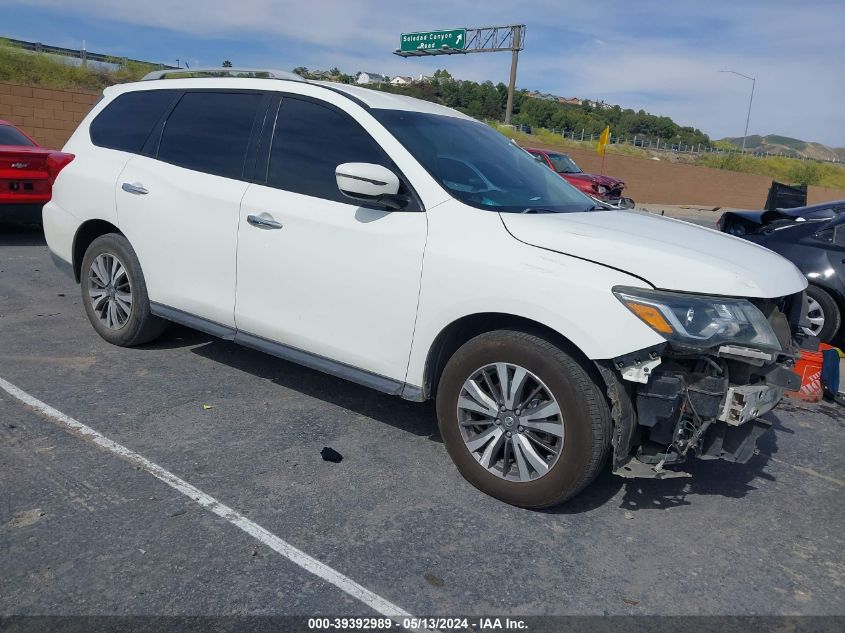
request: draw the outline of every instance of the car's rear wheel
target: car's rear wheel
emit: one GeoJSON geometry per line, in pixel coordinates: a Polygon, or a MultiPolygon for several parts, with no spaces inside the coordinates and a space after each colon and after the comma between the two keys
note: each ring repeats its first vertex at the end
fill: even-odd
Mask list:
{"type": "Polygon", "coordinates": [[[515,506],[538,508],[556,505],[578,493],[595,477],[605,460],[610,435],[610,414],[603,392],[582,365],[558,346],[539,336],[520,331],[500,330],[480,335],[464,344],[447,363],[438,386],[437,405],[439,428],[449,454],[463,476],[483,492],[515,506]]]}
{"type": "Polygon", "coordinates": [[[823,342],[831,342],[838,332],[841,324],[841,313],[837,303],[830,294],[821,288],[812,284],[807,287],[806,294],[808,311],[807,315],[810,325],[804,328],[805,332],[818,338],[823,342]]]}
{"type": "Polygon", "coordinates": [[[89,245],[82,262],[80,280],[83,303],[90,322],[99,335],[110,343],[121,346],[134,346],[149,342],[160,336],[167,323],[151,313],[146,287],[140,264],[134,250],[124,236],[113,233],[98,237],[89,245]]]}

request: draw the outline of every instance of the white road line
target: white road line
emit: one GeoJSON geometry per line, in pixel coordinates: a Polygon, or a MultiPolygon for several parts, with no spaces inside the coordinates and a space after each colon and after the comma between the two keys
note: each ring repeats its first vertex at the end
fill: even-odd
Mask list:
{"type": "Polygon", "coordinates": [[[109,439],[97,431],[46,404],[0,377],[0,388],[21,402],[104,449],[119,456],[144,470],[213,513],[221,517],[310,573],[335,586],[380,614],[392,619],[401,625],[402,618],[412,618],[409,613],[339,572],[295,547],[239,513],[170,472],[139,454],[109,439]]]}

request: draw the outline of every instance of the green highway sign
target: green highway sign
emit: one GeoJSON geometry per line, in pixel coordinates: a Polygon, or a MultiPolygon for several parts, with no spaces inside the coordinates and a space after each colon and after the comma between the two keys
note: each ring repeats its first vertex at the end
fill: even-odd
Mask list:
{"type": "Polygon", "coordinates": [[[401,34],[401,51],[431,50],[447,48],[463,50],[466,45],[466,29],[452,29],[447,30],[407,33],[401,34]]]}

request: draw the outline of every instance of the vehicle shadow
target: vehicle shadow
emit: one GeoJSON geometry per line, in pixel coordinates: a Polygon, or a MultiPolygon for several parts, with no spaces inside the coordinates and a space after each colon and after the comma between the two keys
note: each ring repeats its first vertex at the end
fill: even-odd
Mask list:
{"type": "Polygon", "coordinates": [[[149,347],[171,348],[195,345],[190,351],[199,356],[266,380],[283,387],[323,401],[436,442],[442,442],[437,428],[434,402],[414,403],[367,388],[230,342],[221,340],[184,328],[170,327],[165,338],[149,347]]]}
{"type": "Polygon", "coordinates": [[[143,349],[156,350],[163,350],[176,349],[212,343],[220,340],[213,336],[197,330],[171,322],[167,326],[165,331],[161,336],[151,343],[143,345],[143,349]]]}
{"type": "Polygon", "coordinates": [[[42,227],[38,225],[30,225],[4,222],[0,222],[0,247],[5,246],[47,246],[42,227]]]}
{"type": "MultiPolygon", "coordinates": [[[[146,348],[157,349],[192,347],[191,352],[205,358],[389,425],[401,430],[442,443],[437,427],[434,403],[413,403],[226,341],[218,339],[186,327],[171,325],[163,337],[146,348]]],[[[622,491],[619,507],[628,511],[663,510],[692,504],[691,498],[697,496],[720,496],[739,499],[756,490],[755,479],[774,481],[774,477],[764,471],[770,457],[778,452],[778,435],[795,433],[780,421],[775,411],[766,416],[773,424],[772,429],[762,435],[757,444],[758,453],[744,465],[718,460],[702,460],[692,457],[683,467],[692,477],[665,479],[626,479],[613,475],[609,463],[587,488],[566,504],[540,511],[552,514],[578,514],[591,511],[608,504],[622,491]]]]}
{"type": "Polygon", "coordinates": [[[544,511],[553,514],[578,514],[593,510],[608,503],[622,491],[619,507],[627,511],[663,510],[691,504],[691,498],[697,496],[719,496],[731,498],[741,498],[758,488],[753,483],[759,479],[774,481],[775,477],[764,471],[770,456],[778,453],[777,438],[779,433],[794,434],[792,430],[784,426],[776,416],[770,413],[765,418],[773,422],[772,429],[761,436],[757,443],[758,452],[745,464],[732,463],[721,460],[703,460],[692,457],[682,467],[691,477],[664,479],[627,479],[615,476],[608,465],[591,485],[567,504],[544,511]]]}

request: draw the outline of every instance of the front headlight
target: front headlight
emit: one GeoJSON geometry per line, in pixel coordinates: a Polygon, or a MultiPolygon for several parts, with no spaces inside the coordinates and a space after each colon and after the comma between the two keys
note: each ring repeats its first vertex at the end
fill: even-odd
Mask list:
{"type": "Polygon", "coordinates": [[[617,286],[613,288],[614,294],[632,313],[675,346],[699,349],[711,348],[724,344],[739,345],[774,350],[781,350],[780,344],[768,321],[758,308],[745,299],[713,297],[617,286]]]}

